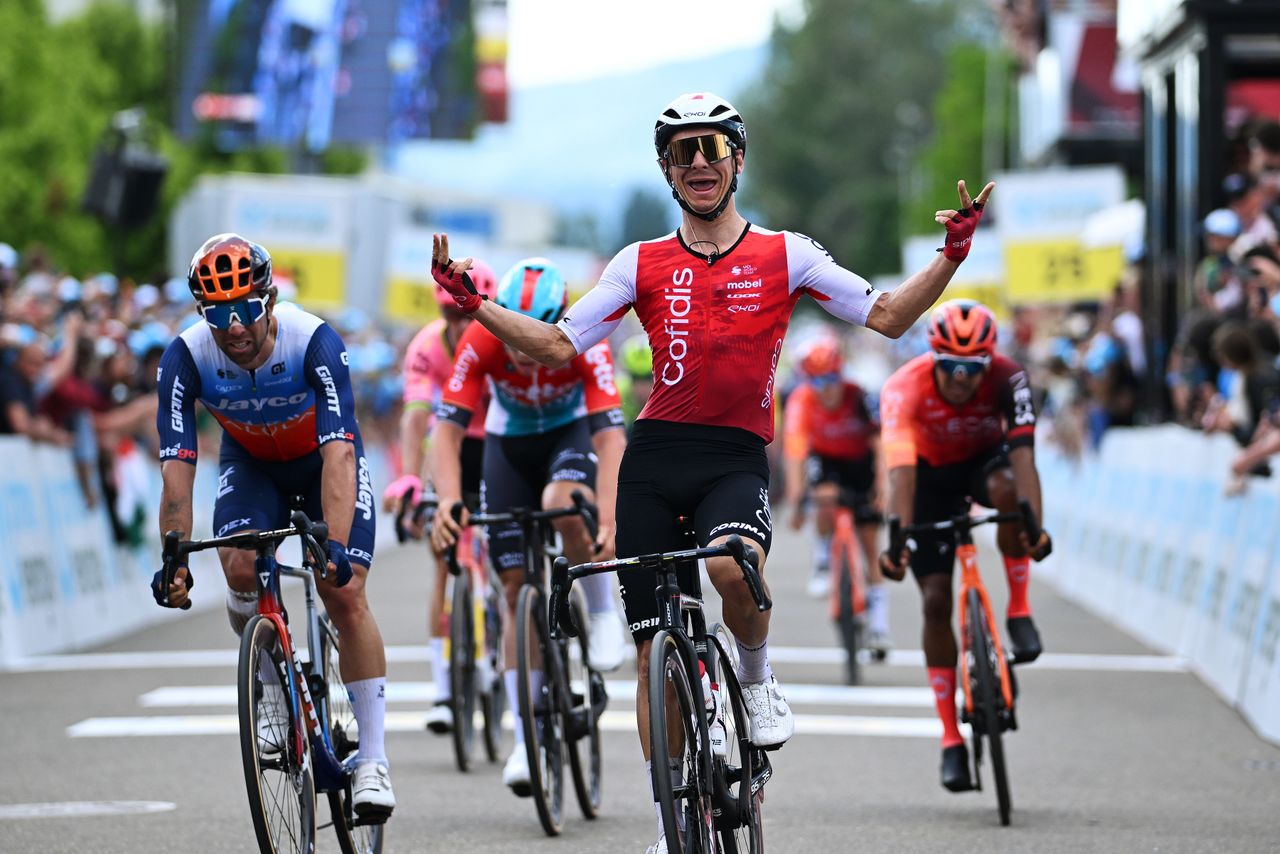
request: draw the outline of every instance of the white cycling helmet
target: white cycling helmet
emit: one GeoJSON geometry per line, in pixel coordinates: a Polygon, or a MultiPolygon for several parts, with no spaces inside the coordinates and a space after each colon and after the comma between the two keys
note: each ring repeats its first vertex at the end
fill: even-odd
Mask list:
{"type": "Polygon", "coordinates": [[[668,105],[659,116],[654,127],[654,140],[656,151],[660,157],[664,154],[671,137],[679,130],[690,127],[712,127],[725,133],[739,149],[745,151],[747,141],[745,124],[736,108],[726,100],[712,93],[687,93],[680,96],[668,105]]]}

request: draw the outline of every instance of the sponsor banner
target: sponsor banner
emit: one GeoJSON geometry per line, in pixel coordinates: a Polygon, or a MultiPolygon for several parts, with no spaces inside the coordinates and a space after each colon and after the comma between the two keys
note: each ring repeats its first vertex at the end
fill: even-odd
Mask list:
{"type": "Polygon", "coordinates": [[[1099,300],[1108,297],[1118,282],[1124,268],[1123,250],[1120,246],[1085,247],[1077,237],[1005,242],[1005,263],[1008,277],[1007,294],[1012,305],[1099,300]]]}

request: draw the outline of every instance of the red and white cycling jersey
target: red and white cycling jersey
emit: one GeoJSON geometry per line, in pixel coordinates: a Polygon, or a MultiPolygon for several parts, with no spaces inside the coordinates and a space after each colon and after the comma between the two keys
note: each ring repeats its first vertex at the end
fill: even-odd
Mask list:
{"type": "MultiPolygon", "coordinates": [[[[440,404],[444,388],[453,372],[454,354],[449,350],[445,336],[445,322],[443,318],[439,318],[425,325],[415,336],[406,349],[403,365],[404,390],[403,401],[406,408],[417,406],[428,408],[431,412],[431,424],[435,419],[435,408],[440,404]]],[[[476,405],[475,415],[466,430],[466,437],[483,439],[486,409],[488,405],[487,390],[476,405]]]]}
{"type": "Polygon", "coordinates": [[[817,391],[807,382],[800,384],[787,399],[784,414],[784,454],[788,459],[801,459],[811,455],[843,460],[859,460],[868,457],[872,450],[871,442],[878,434],[878,428],[869,411],[864,390],[854,382],[841,381],[842,394],[838,405],[830,410],[823,403],[817,391]]]}
{"type": "Polygon", "coordinates": [[[712,263],[686,246],[678,231],[663,238],[629,245],[613,258],[596,286],[574,305],[558,324],[580,354],[613,332],[628,309],[634,307],[653,349],[654,391],[638,418],[742,428],[760,436],[767,442],[772,439],[775,371],[792,309],[802,294],[810,293],[829,314],[862,325],[880,295],[865,279],[839,266],[819,243],[803,235],[748,225],[736,244],[712,263]]]}

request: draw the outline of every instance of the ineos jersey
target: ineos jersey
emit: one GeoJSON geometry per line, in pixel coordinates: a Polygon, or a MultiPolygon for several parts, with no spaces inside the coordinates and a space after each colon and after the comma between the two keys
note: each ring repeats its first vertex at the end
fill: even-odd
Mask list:
{"type": "Polygon", "coordinates": [[[274,312],[277,323],[276,339],[268,361],[252,372],[235,365],[218,347],[206,323],[193,324],[168,346],[161,360],[158,377],[159,410],[156,418],[161,440],[160,459],[180,459],[195,463],[197,455],[195,401],[199,399],[231,438],[256,459],[275,461],[296,460],[332,440],[359,441],[346,349],[339,335],[319,318],[289,304],[279,304],[274,312]]]}
{"type": "Polygon", "coordinates": [[[888,467],[915,466],[919,459],[935,467],[966,461],[1007,443],[1011,447],[1034,444],[1035,414],[1027,373],[1013,360],[997,353],[972,399],[964,405],[954,406],[942,399],[934,380],[932,355],[927,353],[908,361],[886,381],[880,396],[882,440],[888,467]]]}
{"type": "Polygon", "coordinates": [[[662,238],[630,245],[613,257],[596,287],[578,301],[558,324],[580,354],[614,331],[627,310],[634,308],[653,346],[654,391],[638,418],[742,428],[760,436],[767,442],[772,439],[775,371],[792,309],[802,294],[810,293],[829,314],[863,325],[880,294],[863,278],[839,266],[819,243],[797,233],[771,231],[749,224],[736,244],[712,263],[686,246],[678,231],[662,238]]]}

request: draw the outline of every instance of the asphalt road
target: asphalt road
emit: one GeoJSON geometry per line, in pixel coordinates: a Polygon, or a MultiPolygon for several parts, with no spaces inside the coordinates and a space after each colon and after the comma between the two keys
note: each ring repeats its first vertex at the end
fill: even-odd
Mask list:
{"type": "MultiPolygon", "coordinates": [[[[775,777],[766,790],[766,844],[770,852],[891,851],[900,854],[949,850],[1011,852],[1280,852],[1280,750],[1263,742],[1177,660],[1161,657],[1055,595],[1046,585],[1033,586],[1032,599],[1049,654],[1020,672],[1020,729],[1006,740],[1015,809],[1012,827],[999,827],[993,791],[952,795],[937,784],[938,732],[918,650],[918,594],[911,582],[895,587],[892,598],[896,651],[887,664],[867,667],[865,690],[841,690],[842,669],[824,603],[805,597],[807,548],[797,535],[779,531],[768,572],[776,603],[770,656],[798,717],[798,735],[774,757],[775,777]]],[[[213,609],[81,654],[34,661],[23,672],[0,673],[0,852],[230,852],[254,850],[235,731],[235,643],[221,609],[213,609]]],[[[530,801],[516,799],[501,786],[499,766],[484,765],[466,776],[455,771],[448,741],[421,731],[429,694],[424,642],[425,551],[382,547],[370,595],[392,657],[387,744],[399,806],[388,827],[387,851],[542,852],[642,852],[656,834],[641,757],[631,725],[633,664],[615,673],[605,745],[605,795],[602,817],[588,824],[573,809],[562,838],[544,837],[530,801]]],[[[1004,581],[994,572],[987,577],[999,601],[1004,581]]],[[[318,850],[338,851],[326,830],[318,850]]],[[[142,592],[137,607],[155,607],[142,592]]]]}

